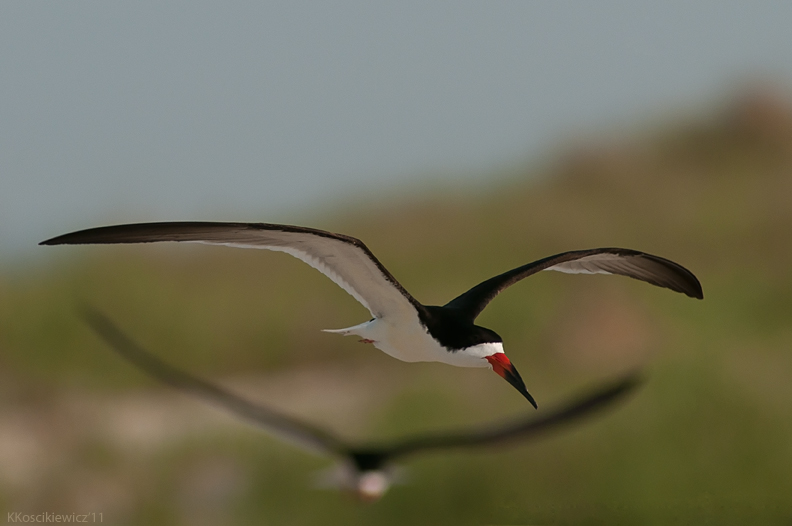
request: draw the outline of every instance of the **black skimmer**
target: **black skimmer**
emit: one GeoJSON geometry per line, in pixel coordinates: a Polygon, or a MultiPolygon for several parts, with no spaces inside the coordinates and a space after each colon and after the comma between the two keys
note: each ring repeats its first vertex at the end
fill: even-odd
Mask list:
{"type": "Polygon", "coordinates": [[[704,297],[700,283],[692,273],[680,265],[664,258],[633,250],[618,248],[602,248],[565,252],[523,265],[486,280],[442,306],[423,305],[409,294],[361,241],[353,237],[305,227],[260,223],[162,222],[107,226],[78,231],[43,241],[41,245],[143,243],[173,241],[189,242],[286,252],[320,271],[351,295],[370,311],[373,319],[348,328],[325,331],[345,335],[355,335],[397,359],[409,362],[435,361],[463,367],[488,367],[505,379],[536,407],[536,402],[528,392],[520,375],[504,353],[501,337],[495,331],[474,324],[477,315],[504,289],[531,275],[543,270],[588,274],[618,274],[643,281],[700,299],[704,297]]]}
{"type": "Polygon", "coordinates": [[[124,358],[151,376],[166,384],[204,399],[241,417],[282,439],[315,453],[335,457],[341,461],[333,470],[325,473],[325,482],[351,492],[363,500],[376,500],[383,496],[398,475],[393,463],[396,459],[420,453],[440,450],[498,446],[533,438],[557,427],[605,408],[631,391],[641,383],[640,373],[633,372],[599,387],[538,417],[516,419],[479,427],[405,437],[390,443],[370,444],[353,444],[332,433],[236,395],[207,381],[197,378],[166,363],[147,351],[127,336],[105,316],[91,309],[84,309],[85,319],[103,340],[124,358]]]}

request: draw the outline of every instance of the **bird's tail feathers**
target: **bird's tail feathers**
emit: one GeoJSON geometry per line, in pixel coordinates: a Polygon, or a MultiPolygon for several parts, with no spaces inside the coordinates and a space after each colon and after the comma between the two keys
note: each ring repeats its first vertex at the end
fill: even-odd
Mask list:
{"type": "Polygon", "coordinates": [[[345,336],[354,335],[361,335],[361,333],[370,322],[368,321],[363,323],[353,326],[347,328],[337,329],[322,329],[323,332],[338,334],[345,336]]]}

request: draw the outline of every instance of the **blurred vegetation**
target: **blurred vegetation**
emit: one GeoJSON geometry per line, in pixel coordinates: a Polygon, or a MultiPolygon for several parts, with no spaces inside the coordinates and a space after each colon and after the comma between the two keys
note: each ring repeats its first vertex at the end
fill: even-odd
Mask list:
{"type": "Polygon", "coordinates": [[[329,463],[269,437],[195,401],[155,384],[105,348],[77,317],[76,308],[83,300],[101,309],[155,353],[191,371],[354,438],[369,440],[532,413],[523,399],[493,374],[435,364],[403,364],[355,341],[318,331],[352,325],[366,319],[367,311],[319,273],[281,253],[194,246],[58,247],[58,263],[5,270],[0,281],[0,501],[8,512],[102,512],[111,524],[730,524],[791,524],[792,516],[792,109],[783,97],[759,87],[706,111],[680,115],[650,127],[569,147],[551,162],[493,176],[487,185],[354,201],[338,212],[306,220],[305,224],[360,237],[419,301],[439,305],[489,276],[555,252],[601,246],[622,246],[661,255],[687,266],[702,280],[704,302],[617,277],[540,274],[503,293],[478,320],[498,332],[542,410],[586,386],[642,365],[650,379],[642,390],[614,411],[538,441],[502,450],[428,455],[409,460],[409,484],[396,487],[378,503],[363,505],[343,495],[311,488],[311,474],[329,463]]]}

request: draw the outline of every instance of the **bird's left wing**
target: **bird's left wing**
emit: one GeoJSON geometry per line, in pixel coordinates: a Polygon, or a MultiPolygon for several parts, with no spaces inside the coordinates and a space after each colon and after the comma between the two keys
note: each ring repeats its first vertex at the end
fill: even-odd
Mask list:
{"type": "Polygon", "coordinates": [[[661,257],[638,251],[620,248],[599,248],[587,250],[570,251],[547,257],[510,270],[480,283],[451,301],[445,306],[455,310],[462,316],[472,322],[490,302],[504,289],[531,275],[544,270],[550,270],[573,274],[613,274],[626,276],[681,293],[693,298],[702,299],[703,295],[701,285],[693,273],[679,264],[661,257]]]}
{"type": "Polygon", "coordinates": [[[522,419],[503,425],[498,425],[449,433],[440,433],[407,438],[389,446],[372,447],[366,450],[371,454],[375,453],[390,460],[396,457],[432,450],[471,447],[488,446],[528,439],[559,426],[573,421],[603,409],[635,389],[641,382],[641,374],[632,373],[601,387],[538,418],[522,419]]]}
{"type": "Polygon", "coordinates": [[[374,317],[415,316],[416,309],[421,310],[421,306],[377,259],[364,243],[357,238],[304,227],[263,223],[175,222],[160,222],[106,226],[74,232],[43,241],[41,245],[80,244],[114,244],[176,241],[272,250],[288,253],[320,271],[351,295],[369,310],[374,317]]]}
{"type": "Polygon", "coordinates": [[[348,449],[347,445],[334,435],[258,404],[253,403],[208,382],[192,376],[166,363],[144,349],[128,337],[107,318],[96,310],[84,308],[84,318],[97,334],[113,349],[124,358],[154,378],[177,389],[194,394],[213,404],[220,406],[245,419],[286,441],[316,452],[345,457],[348,449]]]}

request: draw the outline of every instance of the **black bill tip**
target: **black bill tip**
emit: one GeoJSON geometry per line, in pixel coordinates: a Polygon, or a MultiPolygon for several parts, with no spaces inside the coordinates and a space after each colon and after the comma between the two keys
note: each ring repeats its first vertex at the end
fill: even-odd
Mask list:
{"type": "Polygon", "coordinates": [[[497,353],[486,357],[493,370],[513,386],[532,404],[535,409],[538,409],[537,403],[532,396],[527,390],[523,380],[517,370],[504,353],[497,353]]]}

